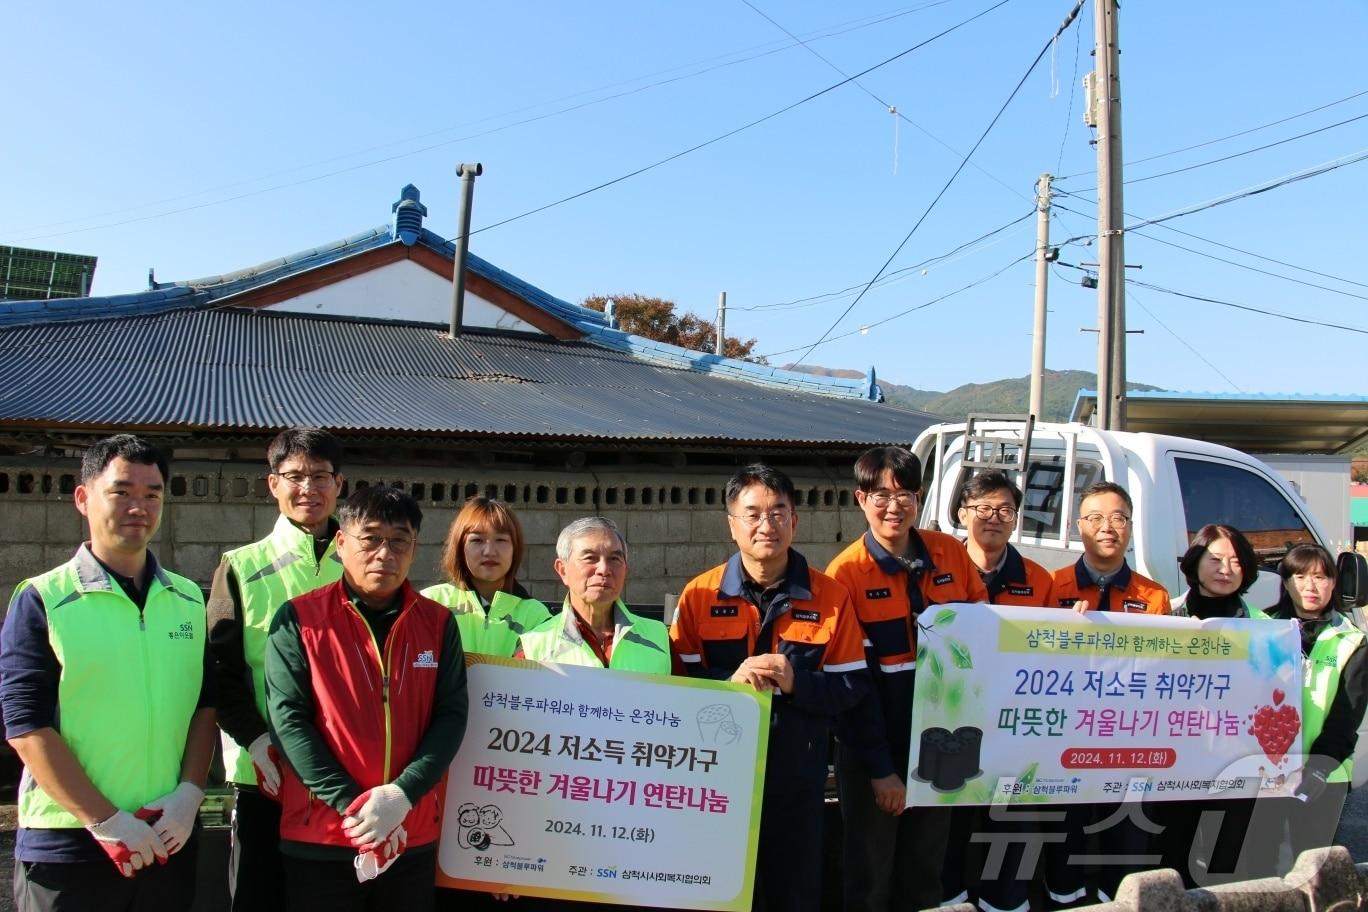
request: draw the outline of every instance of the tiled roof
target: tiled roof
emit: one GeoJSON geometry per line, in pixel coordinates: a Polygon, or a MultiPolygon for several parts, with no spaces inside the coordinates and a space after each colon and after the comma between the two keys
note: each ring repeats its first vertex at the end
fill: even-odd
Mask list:
{"type": "Polygon", "coordinates": [[[310,424],[355,431],[569,440],[682,441],[845,446],[911,442],[933,417],[861,399],[820,396],[664,366],[587,342],[559,342],[540,335],[471,331],[454,340],[435,326],[317,316],[220,306],[104,320],[54,321],[0,327],[0,423],[47,426],[235,430],[310,424]]]}

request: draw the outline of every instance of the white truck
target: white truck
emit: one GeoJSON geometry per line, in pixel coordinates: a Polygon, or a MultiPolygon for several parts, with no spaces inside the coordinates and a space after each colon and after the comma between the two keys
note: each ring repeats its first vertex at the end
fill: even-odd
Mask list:
{"type": "MultiPolygon", "coordinates": [[[[917,438],[912,448],[923,464],[924,505],[919,524],[964,536],[955,508],[961,487],[975,472],[991,467],[1013,472],[1025,495],[1013,542],[1023,554],[1051,570],[1071,564],[1082,555],[1082,544],[1075,521],[1081,492],[1094,481],[1114,481],[1125,487],[1134,501],[1134,530],[1128,560],[1134,569],[1164,585],[1175,598],[1187,588],[1178,565],[1193,533],[1209,522],[1222,522],[1243,531],[1261,558],[1260,579],[1246,598],[1261,608],[1274,604],[1280,592],[1276,564],[1290,546],[1315,541],[1335,552],[1340,543],[1322,527],[1305,502],[1281,475],[1251,455],[1209,442],[1154,434],[1106,431],[1076,423],[1039,423],[1013,416],[970,415],[967,422],[932,425],[917,438]]],[[[1368,600],[1368,564],[1357,554],[1340,555],[1341,590],[1361,627],[1365,621],[1359,608],[1368,600]]]]}

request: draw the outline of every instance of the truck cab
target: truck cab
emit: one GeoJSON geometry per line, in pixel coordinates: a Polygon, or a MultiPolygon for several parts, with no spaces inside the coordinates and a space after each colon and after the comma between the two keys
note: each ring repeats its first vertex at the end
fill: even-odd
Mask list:
{"type": "Polygon", "coordinates": [[[1260,580],[1245,598],[1256,607],[1268,607],[1279,599],[1277,563],[1292,545],[1313,541],[1334,549],[1333,544],[1301,498],[1282,477],[1254,457],[1227,447],[1198,440],[1150,434],[1106,431],[1076,423],[1035,423],[1028,418],[970,415],[968,422],[934,425],[921,434],[911,448],[922,462],[924,503],[919,525],[965,536],[955,508],[962,485],[978,471],[996,467],[1008,472],[1022,487],[1024,499],[1013,543],[1024,555],[1052,570],[1074,563],[1083,553],[1075,519],[1082,491],[1096,481],[1113,481],[1125,487],[1134,501],[1133,534],[1127,560],[1133,568],[1163,585],[1175,598],[1187,588],[1178,564],[1193,534],[1208,522],[1223,522],[1242,531],[1260,557],[1260,580]]]}

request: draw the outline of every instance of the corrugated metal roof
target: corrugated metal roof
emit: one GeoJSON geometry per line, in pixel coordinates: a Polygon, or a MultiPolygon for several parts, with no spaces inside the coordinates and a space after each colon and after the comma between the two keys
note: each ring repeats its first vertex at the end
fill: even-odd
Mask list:
{"type": "Polygon", "coordinates": [[[519,334],[467,333],[453,341],[438,327],[220,307],[105,320],[0,327],[0,421],[65,426],[231,429],[268,429],[295,424],[313,424],[345,430],[577,439],[678,440],[864,445],[911,442],[933,416],[858,399],[831,398],[671,368],[584,342],[563,342],[519,334]]]}

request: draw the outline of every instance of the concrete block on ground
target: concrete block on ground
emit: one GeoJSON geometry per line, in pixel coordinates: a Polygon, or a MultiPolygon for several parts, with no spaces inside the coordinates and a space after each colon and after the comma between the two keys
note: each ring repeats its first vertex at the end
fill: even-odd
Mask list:
{"type": "Polygon", "coordinates": [[[1304,851],[1298,858],[1292,870],[1283,880],[1289,887],[1301,891],[1308,899],[1308,909],[1323,910],[1357,908],[1361,905],[1361,886],[1358,874],[1347,848],[1342,845],[1304,851]]]}

